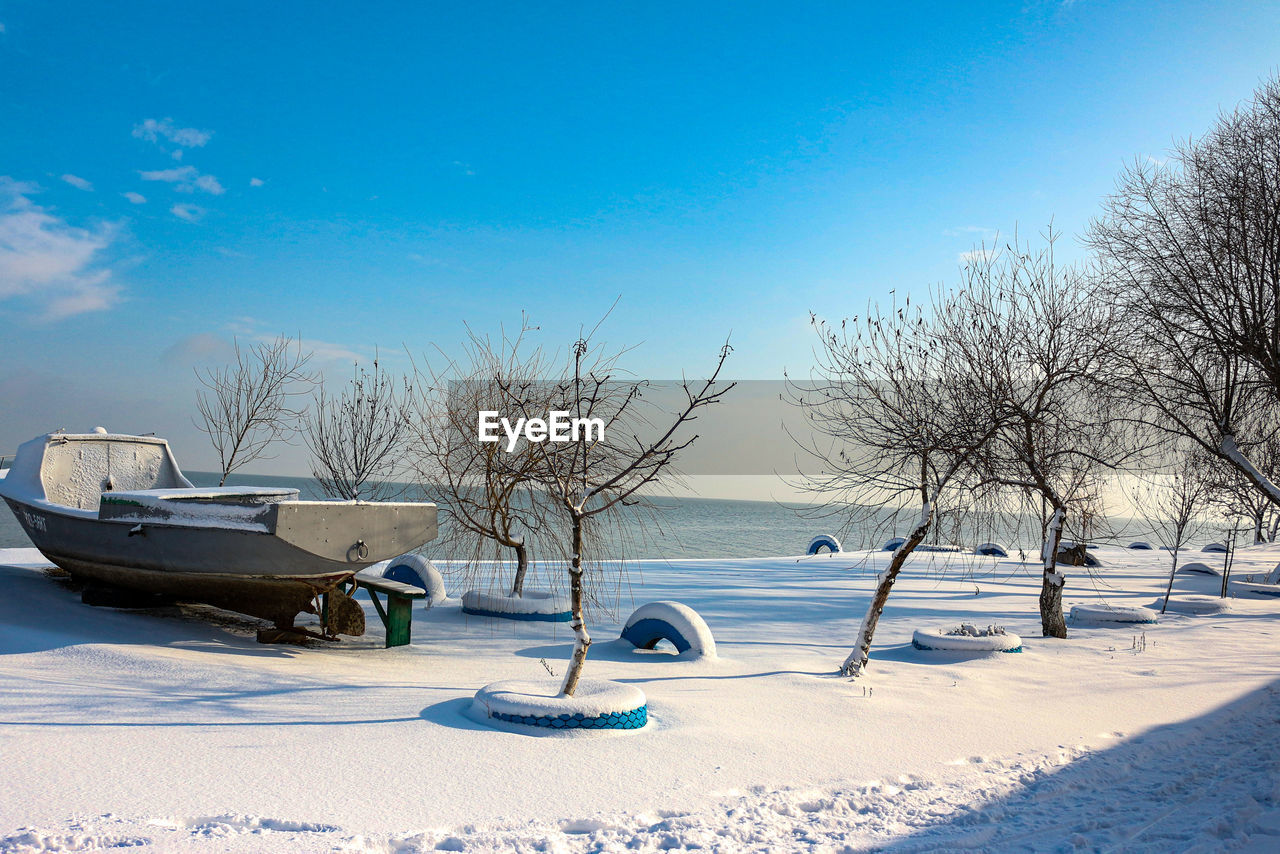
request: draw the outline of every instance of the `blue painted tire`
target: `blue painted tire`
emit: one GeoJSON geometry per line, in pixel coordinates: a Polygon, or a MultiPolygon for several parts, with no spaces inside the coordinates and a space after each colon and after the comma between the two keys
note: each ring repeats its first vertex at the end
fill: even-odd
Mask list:
{"type": "Polygon", "coordinates": [[[809,544],[807,551],[807,555],[815,555],[820,553],[824,547],[831,553],[838,553],[842,551],[842,547],[840,542],[835,536],[828,534],[823,534],[814,537],[809,544]]]}
{"type": "Polygon", "coordinates": [[[1153,624],[1159,622],[1159,614],[1152,609],[1139,606],[1074,605],[1071,609],[1068,616],[1073,623],[1079,622],[1097,624],[1153,624]]]}
{"type": "Polygon", "coordinates": [[[508,612],[463,606],[462,612],[467,615],[522,621],[563,622],[570,622],[572,618],[572,612],[561,612],[548,614],[534,613],[508,612]]]}
{"type": "Polygon", "coordinates": [[[885,543],[881,550],[886,551],[893,551],[905,543],[906,539],[903,537],[893,537],[885,543]]]}
{"type": "Polygon", "coordinates": [[[505,722],[552,729],[642,729],[648,722],[647,704],[629,711],[609,713],[595,716],[585,716],[581,713],[556,715],[519,715],[500,712],[492,712],[491,717],[505,722]]]}
{"type": "Polygon", "coordinates": [[[417,554],[406,554],[391,560],[382,573],[382,578],[418,587],[427,592],[426,601],[428,606],[434,605],[447,598],[443,577],[428,560],[417,554]]]}
{"type": "Polygon", "coordinates": [[[546,591],[529,590],[521,597],[498,594],[489,594],[475,589],[464,593],[462,597],[462,612],[467,615],[522,621],[567,622],[572,620],[572,610],[558,610],[569,605],[562,597],[546,591]]]}
{"type": "Polygon", "coordinates": [[[644,692],[634,685],[587,679],[580,680],[574,697],[559,697],[559,680],[509,680],[485,686],[476,693],[472,708],[480,718],[548,730],[641,730],[648,723],[648,705],[644,692]]]}
{"type": "Polygon", "coordinates": [[[716,653],[715,641],[707,624],[692,608],[677,602],[653,602],[641,606],[627,619],[620,637],[640,649],[654,649],[659,642],[665,640],[673,644],[679,654],[692,653],[699,656],[714,657],[716,653]]]}
{"type": "Polygon", "coordinates": [[[912,645],[915,649],[924,651],[956,652],[977,654],[988,653],[1021,653],[1023,649],[1021,637],[1013,633],[977,636],[948,634],[950,627],[940,627],[913,631],[912,645]]]}
{"type": "Polygon", "coordinates": [[[684,653],[692,648],[692,643],[669,623],[664,620],[656,619],[643,619],[624,627],[621,637],[641,649],[654,649],[660,641],[666,640],[672,643],[676,648],[678,653],[684,653]]]}

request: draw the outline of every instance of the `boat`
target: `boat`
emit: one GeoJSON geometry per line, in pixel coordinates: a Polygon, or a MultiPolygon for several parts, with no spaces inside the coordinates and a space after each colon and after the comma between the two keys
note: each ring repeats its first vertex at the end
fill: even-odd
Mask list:
{"type": "Polygon", "coordinates": [[[272,621],[278,630],[290,631],[299,612],[316,612],[315,603],[326,594],[342,595],[339,589],[364,567],[414,550],[437,536],[437,506],[425,502],[300,501],[297,489],[264,487],[195,487],[181,472],[166,439],[110,433],[99,428],[89,434],[50,433],[23,443],[0,481],[0,493],[35,546],[47,559],[79,581],[105,588],[210,605],[272,621]]]}

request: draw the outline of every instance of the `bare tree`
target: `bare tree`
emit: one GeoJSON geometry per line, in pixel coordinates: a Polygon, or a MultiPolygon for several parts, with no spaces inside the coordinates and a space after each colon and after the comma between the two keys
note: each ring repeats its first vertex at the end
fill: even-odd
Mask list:
{"type": "Polygon", "coordinates": [[[1170,459],[1164,467],[1131,489],[1132,502],[1141,518],[1150,526],[1152,537],[1171,554],[1171,567],[1161,612],[1166,613],[1181,551],[1204,529],[1203,515],[1208,506],[1211,483],[1208,473],[1209,462],[1202,453],[1196,453],[1181,440],[1168,455],[1170,459]]]}
{"type": "Polygon", "coordinates": [[[541,458],[534,445],[521,436],[509,450],[505,436],[500,443],[480,441],[477,413],[502,410],[514,394],[526,410],[549,412],[554,384],[546,382],[546,362],[540,350],[526,350],[525,337],[530,328],[525,322],[516,336],[500,335],[497,340],[471,333],[461,361],[447,359],[443,371],[415,365],[414,444],[414,469],[421,487],[436,496],[448,521],[446,549],[468,557],[467,566],[473,575],[503,548],[515,555],[515,569],[509,586],[513,596],[522,596],[535,542],[565,559],[554,536],[555,526],[546,523],[547,507],[536,482],[541,458]]]}
{"type": "MultiPolygon", "coordinates": [[[[1236,467],[1219,459],[1206,456],[1201,460],[1206,470],[1209,501],[1220,509],[1224,516],[1248,520],[1252,529],[1252,544],[1266,543],[1271,539],[1270,530],[1274,529],[1275,519],[1280,517],[1280,505],[1274,504],[1266,493],[1236,467]]],[[[1265,437],[1256,443],[1250,454],[1252,464],[1271,482],[1280,482],[1280,435],[1269,431],[1264,425],[1251,425],[1246,432],[1265,437]]]]}
{"type": "Polygon", "coordinates": [[[805,488],[843,506],[851,516],[863,516],[885,506],[918,506],[917,521],[877,578],[875,590],[861,622],[854,647],[841,666],[841,674],[857,677],[865,671],[878,621],[904,564],[947,508],[958,509],[972,497],[967,479],[974,457],[998,429],[993,410],[979,407],[965,394],[959,373],[969,367],[954,358],[958,351],[940,345],[936,317],[953,309],[954,303],[935,300],[931,319],[907,299],[903,307],[892,306],[886,313],[873,308],[864,321],[854,318],[837,326],[812,318],[820,340],[815,350],[816,363],[807,382],[788,382],[788,400],[801,409],[816,436],[801,448],[820,468],[804,481],[805,488]]]}
{"type": "Polygon", "coordinates": [[[1102,216],[1092,223],[1088,239],[1106,263],[1113,301],[1123,308],[1128,331],[1131,395],[1148,407],[1147,421],[1154,427],[1189,439],[1236,469],[1275,505],[1280,505],[1280,486],[1254,463],[1257,446],[1275,434],[1275,420],[1259,419],[1259,412],[1273,410],[1280,387],[1280,143],[1280,78],[1272,77],[1255,90],[1253,100],[1222,114],[1206,136],[1177,144],[1166,162],[1137,161],[1120,175],[1115,193],[1107,199],[1102,216]],[[1248,434],[1248,423],[1268,425],[1263,434],[1248,434]]]}
{"type": "Polygon", "coordinates": [[[401,470],[406,443],[410,437],[410,411],[411,387],[407,379],[398,384],[383,368],[375,356],[371,370],[356,364],[352,377],[336,397],[322,387],[315,395],[310,415],[303,428],[304,438],[312,454],[312,473],[327,496],[348,500],[381,500],[393,492],[392,480],[401,470]]]}
{"type": "MultiPolygon", "coordinates": [[[[539,483],[569,529],[570,559],[567,566],[570,590],[571,626],[575,636],[574,650],[561,687],[562,696],[574,695],[592,642],[585,621],[585,577],[588,566],[597,562],[589,552],[595,526],[615,521],[645,502],[641,491],[662,486],[676,474],[674,466],[680,452],[691,445],[699,436],[683,436],[682,429],[696,420],[698,411],[719,402],[734,385],[718,381],[731,348],[727,343],[721,348],[718,361],[708,380],[697,383],[684,382],[685,404],[668,418],[652,438],[641,438],[642,427],[651,427],[642,413],[642,383],[620,381],[619,353],[608,354],[593,345],[589,334],[574,343],[567,372],[556,385],[556,410],[567,413],[582,427],[572,441],[563,443],[538,442],[534,445],[540,460],[539,483]]],[[[525,418],[545,418],[548,413],[536,411],[533,399],[518,388],[504,386],[508,409],[525,418]]]]}
{"type": "Polygon", "coordinates": [[[269,342],[260,342],[243,349],[238,339],[234,343],[234,363],[220,368],[197,370],[197,377],[204,388],[197,394],[198,428],[208,435],[218,456],[221,473],[219,485],[224,485],[229,474],[258,459],[264,458],[268,446],[277,440],[288,441],[297,431],[297,421],[305,413],[305,405],[299,406],[297,401],[309,393],[318,377],[307,368],[313,354],[301,350],[300,342],[286,336],[280,336],[269,342]]]}
{"type": "Polygon", "coordinates": [[[1066,577],[1059,569],[1059,550],[1069,515],[1097,511],[1101,482],[1111,472],[1134,461],[1141,447],[1140,438],[1127,424],[1102,383],[1112,370],[1112,311],[1108,302],[1098,299],[1086,270],[1056,264],[1053,250],[1056,236],[1050,227],[1040,250],[1013,243],[1002,248],[976,252],[965,269],[964,284],[957,298],[958,309],[947,314],[943,345],[957,349],[956,360],[968,366],[965,376],[966,391],[997,415],[1002,427],[978,458],[979,481],[1043,500],[1049,513],[1041,554],[1042,584],[1039,605],[1044,636],[1067,637],[1061,597],[1066,577]]]}

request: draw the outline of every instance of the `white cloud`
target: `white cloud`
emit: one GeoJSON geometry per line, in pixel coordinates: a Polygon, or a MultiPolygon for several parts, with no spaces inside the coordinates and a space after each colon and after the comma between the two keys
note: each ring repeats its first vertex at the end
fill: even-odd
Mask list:
{"type": "Polygon", "coordinates": [[[197,362],[228,362],[234,357],[234,348],[231,342],[220,336],[208,332],[192,334],[180,339],[164,351],[161,356],[162,361],[171,364],[187,365],[197,362]]]}
{"type": "Polygon", "coordinates": [[[0,22],[0,34],[2,34],[6,32],[6,28],[4,24],[0,22]]]}
{"type": "Polygon", "coordinates": [[[143,180],[191,184],[199,173],[194,166],[187,165],[163,170],[141,171],[139,173],[143,180]]]}
{"type": "MultiPolygon", "coordinates": [[[[311,352],[314,361],[321,364],[326,363],[340,362],[348,364],[359,361],[366,361],[367,357],[343,345],[314,339],[302,338],[299,343],[304,353],[311,352]]],[[[273,340],[273,337],[263,336],[259,340],[266,341],[273,340]]]]}
{"type": "Polygon", "coordinates": [[[998,234],[998,229],[970,225],[945,229],[942,235],[952,237],[974,235],[979,235],[984,239],[994,239],[998,234]]]}
{"type": "Polygon", "coordinates": [[[103,287],[108,273],[102,273],[98,280],[78,283],[67,292],[54,296],[48,305],[43,318],[52,322],[79,314],[110,309],[119,301],[120,288],[116,286],[103,287]]]}
{"type": "Polygon", "coordinates": [[[966,266],[972,264],[981,264],[994,258],[997,254],[997,250],[994,246],[989,248],[981,247],[969,251],[960,253],[957,259],[962,266],[966,266]]]}
{"type": "Polygon", "coordinates": [[[226,329],[234,335],[241,335],[261,337],[261,327],[267,325],[261,320],[251,316],[240,316],[233,319],[226,324],[226,329]]]}
{"type": "Polygon", "coordinates": [[[93,186],[91,182],[87,180],[72,174],[62,174],[61,180],[70,185],[84,191],[93,191],[93,186]]]}
{"type": "Polygon", "coordinates": [[[208,193],[215,195],[220,195],[226,192],[215,176],[207,175],[200,175],[194,182],[196,187],[208,193]]]}
{"type": "Polygon", "coordinates": [[[224,194],[225,190],[216,177],[211,175],[201,174],[194,166],[187,165],[163,170],[139,171],[139,175],[143,180],[156,181],[173,184],[175,189],[181,192],[191,193],[198,189],[209,194],[218,195],[224,194]]]}
{"type": "Polygon", "coordinates": [[[42,319],[53,321],[91,311],[105,310],[119,302],[122,288],[110,282],[111,271],[101,265],[101,255],[115,239],[115,229],[107,224],[89,229],[75,227],[32,202],[29,197],[39,191],[36,186],[0,176],[0,300],[24,299],[38,306],[42,319]]]}
{"type": "MultiPolygon", "coordinates": [[[[279,336],[262,331],[263,322],[253,318],[237,318],[225,327],[231,334],[231,338],[212,332],[193,333],[180,339],[166,349],[160,357],[168,364],[184,365],[200,362],[226,362],[233,358],[235,342],[238,338],[242,348],[256,344],[274,342],[279,336]]],[[[291,336],[303,353],[310,353],[316,366],[327,364],[335,368],[366,361],[368,357],[343,345],[314,339],[298,338],[295,332],[291,336]]]]}
{"type": "Polygon", "coordinates": [[[147,201],[146,197],[139,193],[133,191],[129,191],[121,194],[121,195],[133,204],[137,205],[146,203],[147,201]]]}
{"type": "Polygon", "coordinates": [[[367,361],[368,356],[341,344],[315,339],[301,337],[295,332],[269,333],[270,322],[251,316],[238,316],[225,323],[225,330],[242,341],[265,343],[275,341],[280,334],[286,335],[294,339],[305,353],[311,352],[313,359],[313,363],[319,366],[327,363],[331,365],[339,363],[347,365],[359,361],[367,361]]]}
{"type": "Polygon", "coordinates": [[[171,117],[160,120],[148,119],[133,127],[132,136],[152,142],[159,142],[162,138],[185,148],[204,146],[212,136],[212,132],[193,128],[179,128],[174,126],[171,117]]]}
{"type": "Polygon", "coordinates": [[[175,204],[170,208],[170,212],[175,216],[187,222],[198,222],[203,216],[206,211],[198,206],[189,204],[175,204]]]}
{"type": "Polygon", "coordinates": [[[250,187],[262,187],[265,183],[263,180],[256,177],[252,177],[249,182],[250,187]]]}
{"type": "Polygon", "coordinates": [[[183,159],[184,153],[183,149],[179,148],[171,152],[171,156],[173,160],[180,161],[183,159]]]}

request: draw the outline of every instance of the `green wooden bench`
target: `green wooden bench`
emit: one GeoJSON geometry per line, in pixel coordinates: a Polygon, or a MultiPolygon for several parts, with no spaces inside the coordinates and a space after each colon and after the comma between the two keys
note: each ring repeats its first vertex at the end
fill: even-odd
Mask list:
{"type": "MultiPolygon", "coordinates": [[[[418,587],[382,578],[357,575],[350,581],[343,584],[342,589],[353,594],[356,586],[367,591],[384,625],[386,637],[385,648],[410,644],[411,637],[412,602],[426,597],[426,591],[418,587]],[[379,592],[386,597],[385,607],[379,596],[379,592]]],[[[327,612],[329,594],[325,594],[323,605],[327,612]]]]}

